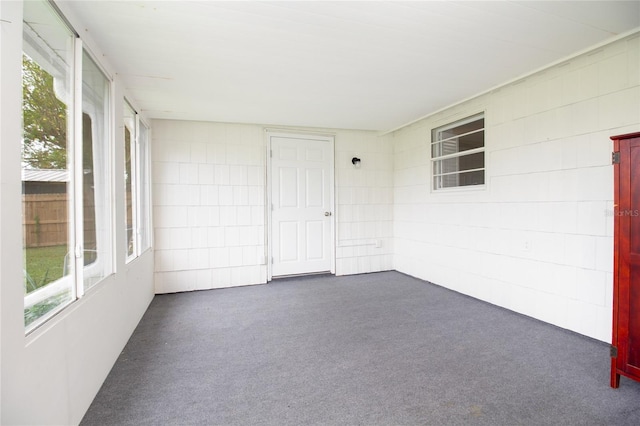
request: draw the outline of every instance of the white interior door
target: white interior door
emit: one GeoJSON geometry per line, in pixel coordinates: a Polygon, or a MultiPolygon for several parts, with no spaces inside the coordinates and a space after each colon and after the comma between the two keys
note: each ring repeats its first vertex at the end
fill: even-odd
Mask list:
{"type": "Polygon", "coordinates": [[[334,224],[333,207],[333,138],[278,135],[270,135],[271,163],[271,252],[272,263],[271,276],[281,276],[316,273],[321,272],[333,272],[333,228],[334,224]]]}

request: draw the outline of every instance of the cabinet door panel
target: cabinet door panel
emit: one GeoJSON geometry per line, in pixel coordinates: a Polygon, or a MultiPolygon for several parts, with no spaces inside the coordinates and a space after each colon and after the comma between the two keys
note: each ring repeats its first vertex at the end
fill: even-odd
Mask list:
{"type": "Polygon", "coordinates": [[[616,349],[612,353],[611,387],[618,387],[621,374],[636,380],[640,380],[640,167],[640,133],[611,138],[614,142],[614,148],[619,154],[619,161],[614,167],[614,199],[615,209],[614,232],[614,303],[612,344],[616,349]]]}
{"type": "MultiPolygon", "coordinates": [[[[640,163],[640,138],[636,138],[629,141],[628,162],[621,166],[628,168],[627,172],[629,177],[629,190],[628,201],[621,200],[626,208],[621,219],[627,226],[623,227],[628,229],[628,243],[629,251],[622,260],[628,262],[629,274],[628,286],[629,290],[628,333],[628,350],[627,363],[629,367],[640,368],[640,241],[640,171],[638,167],[640,163]]],[[[625,194],[621,194],[623,199],[625,194]]]]}

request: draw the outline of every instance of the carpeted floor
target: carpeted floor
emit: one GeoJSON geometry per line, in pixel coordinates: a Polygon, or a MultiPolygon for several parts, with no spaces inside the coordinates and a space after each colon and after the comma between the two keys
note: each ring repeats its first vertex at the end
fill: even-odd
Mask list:
{"type": "Polygon", "coordinates": [[[82,425],[530,425],[640,425],[640,383],[622,377],[620,389],[609,388],[610,346],[393,271],[344,277],[320,276],[275,281],[266,285],[156,296],[83,420],[82,425]]]}

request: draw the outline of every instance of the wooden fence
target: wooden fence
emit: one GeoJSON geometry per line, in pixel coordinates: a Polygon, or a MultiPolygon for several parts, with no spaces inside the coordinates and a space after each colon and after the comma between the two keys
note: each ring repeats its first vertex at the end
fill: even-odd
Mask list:
{"type": "Polygon", "coordinates": [[[23,211],[24,243],[25,247],[40,247],[62,245],[67,243],[68,233],[67,194],[27,194],[23,195],[23,211]]]}
{"type": "MultiPolygon", "coordinates": [[[[64,245],[68,244],[68,202],[66,193],[60,194],[23,194],[23,217],[24,247],[42,247],[64,245]]],[[[95,247],[96,232],[95,221],[95,207],[91,204],[84,204],[84,247],[90,249],[95,247]]]]}

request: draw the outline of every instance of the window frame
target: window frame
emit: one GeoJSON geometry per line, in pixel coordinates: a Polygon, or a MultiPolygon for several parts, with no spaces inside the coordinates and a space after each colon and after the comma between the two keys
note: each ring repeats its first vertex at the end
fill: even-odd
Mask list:
{"type": "Polygon", "coordinates": [[[430,177],[430,190],[437,193],[453,191],[464,191],[485,189],[487,185],[486,180],[486,112],[482,111],[461,119],[431,129],[431,141],[429,149],[431,170],[430,177]],[[478,133],[482,133],[482,146],[461,151],[458,146],[455,152],[437,155],[435,151],[440,147],[442,151],[442,143],[455,140],[457,144],[460,137],[472,135],[478,133]],[[440,172],[445,161],[455,159],[472,156],[473,155],[482,154],[482,160],[483,166],[464,170],[459,170],[459,165],[456,166],[456,170],[440,172]],[[449,176],[459,178],[461,174],[478,172],[482,171],[482,183],[445,186],[442,180],[436,180],[449,176]],[[474,130],[445,138],[438,138],[442,133],[480,120],[484,121],[482,127],[474,130]]]}
{"type": "Polygon", "coordinates": [[[128,263],[138,257],[137,216],[138,205],[137,196],[138,168],[136,163],[137,155],[137,112],[125,97],[123,105],[123,143],[124,157],[123,170],[125,174],[124,178],[125,216],[125,263],[128,263]],[[127,174],[129,174],[130,184],[130,199],[128,199],[127,180],[127,174]],[[127,149],[126,131],[129,130],[129,146],[127,149]],[[131,207],[131,223],[129,223],[129,207],[131,207]],[[127,165],[127,154],[129,157],[129,165],[127,165]]]}
{"type": "MultiPolygon", "coordinates": [[[[62,276],[29,291],[25,290],[23,301],[25,318],[25,335],[29,335],[47,323],[58,314],[82,298],[86,293],[115,272],[113,230],[114,219],[113,194],[114,115],[113,110],[114,93],[113,78],[107,73],[93,54],[84,45],[78,34],[54,5],[46,1],[32,4],[35,16],[25,14],[23,21],[23,53],[40,67],[55,67],[40,46],[32,41],[35,34],[47,43],[46,34],[40,34],[31,27],[29,19],[40,17],[43,12],[39,8],[48,8],[47,14],[58,27],[52,30],[68,34],[69,83],[65,117],[66,122],[65,149],[67,178],[66,183],[66,253],[61,266],[62,276]],[[100,242],[99,254],[95,261],[85,266],[85,233],[84,212],[86,198],[84,192],[84,165],[85,157],[84,116],[92,105],[85,96],[90,90],[84,91],[85,85],[90,88],[90,83],[85,78],[85,58],[91,61],[103,78],[104,97],[101,111],[104,130],[95,132],[94,126],[99,120],[91,118],[91,170],[95,171],[98,160],[104,174],[100,190],[93,193],[94,205],[98,191],[102,202],[107,204],[108,211],[101,211],[100,218],[94,218],[96,245],[98,226],[104,227],[103,232],[110,237],[100,242]],[[37,307],[56,296],[61,296],[63,291],[71,293],[53,307],[27,322],[27,311],[37,307]],[[106,145],[97,160],[93,144],[106,145]],[[89,285],[84,278],[94,278],[89,285]],[[32,58],[29,54],[36,52],[36,58],[32,58]]],[[[22,265],[25,271],[25,282],[32,282],[28,275],[29,264],[25,256],[22,265]]],[[[23,235],[23,251],[28,246],[23,235]]],[[[25,214],[23,201],[22,216],[24,221],[25,214]]],[[[45,69],[46,74],[52,75],[45,69]]]]}
{"type": "MultiPolygon", "coordinates": [[[[25,334],[31,333],[78,299],[78,275],[75,269],[76,262],[65,262],[70,253],[75,253],[77,190],[75,183],[75,161],[76,141],[74,136],[76,115],[78,58],[77,51],[82,45],[77,35],[55,8],[44,2],[29,4],[36,15],[33,19],[41,19],[48,24],[50,32],[43,36],[30,25],[31,16],[25,12],[23,19],[22,54],[35,63],[41,70],[52,78],[53,89],[56,98],[64,104],[65,112],[65,144],[64,149],[66,178],[65,183],[66,236],[65,241],[66,253],[62,259],[61,276],[47,283],[39,285],[30,291],[25,290],[23,305],[25,334]],[[54,45],[60,42],[57,37],[64,34],[66,49],[64,57],[51,54],[54,45]],[[56,85],[55,69],[64,69],[65,74],[61,84],[56,85]],[[28,321],[28,314],[33,309],[37,312],[41,309],[45,311],[28,321]],[[56,92],[56,87],[68,91],[63,101],[56,92]],[[60,58],[62,65],[56,64],[56,57],[60,58]],[[54,298],[53,307],[47,306],[54,298]],[[65,271],[67,266],[70,272],[65,271]]],[[[24,252],[23,265],[25,285],[32,283],[30,264],[28,260],[26,234],[23,234],[22,247],[24,252]]],[[[25,205],[24,199],[21,206],[23,224],[25,220],[25,205]]],[[[25,127],[23,121],[22,130],[22,143],[24,148],[25,138],[25,127]]],[[[22,110],[23,118],[25,113],[24,96],[22,110]]]]}
{"type": "MultiPolygon", "coordinates": [[[[123,109],[131,113],[132,123],[129,152],[131,159],[131,193],[132,223],[131,238],[132,250],[129,252],[129,235],[127,214],[127,192],[125,179],[125,216],[126,256],[125,263],[129,263],[140,256],[152,247],[151,228],[151,186],[150,177],[151,163],[150,140],[151,129],[125,97],[123,109]],[[144,128],[144,135],[140,130],[144,128]]],[[[124,114],[123,119],[124,129],[128,128],[126,122],[129,118],[124,114]]],[[[126,151],[125,136],[123,132],[123,147],[126,151]]],[[[124,165],[126,173],[126,155],[124,165]]]]}
{"type": "Polygon", "coordinates": [[[152,248],[152,223],[151,218],[152,214],[151,195],[151,128],[136,112],[137,124],[136,128],[137,132],[136,142],[137,148],[138,170],[138,205],[139,205],[137,222],[138,224],[138,239],[139,255],[152,248]],[[144,135],[141,130],[144,129],[144,135]]]}
{"type": "MultiPolygon", "coordinates": [[[[77,234],[83,254],[76,268],[81,267],[83,271],[82,282],[82,294],[115,272],[114,237],[114,186],[113,182],[114,172],[114,133],[115,123],[113,110],[114,98],[114,89],[113,80],[87,48],[83,46],[80,56],[82,57],[80,70],[82,78],[80,83],[84,89],[85,56],[92,62],[96,70],[103,76],[106,85],[105,90],[106,104],[103,111],[105,115],[104,126],[104,142],[107,146],[102,150],[105,158],[102,164],[105,174],[100,178],[103,182],[102,193],[102,200],[106,205],[106,209],[101,209],[100,213],[103,217],[100,224],[105,227],[102,231],[103,236],[99,236],[98,219],[96,215],[96,252],[98,256],[97,260],[89,265],[85,264],[85,254],[89,250],[85,246],[85,232],[84,228],[77,234]],[[92,278],[99,277],[94,283],[87,285],[85,271],[89,271],[92,278]],[[93,271],[102,269],[102,276],[96,275],[93,271]]],[[[84,122],[83,115],[87,114],[91,117],[90,113],[85,111],[90,103],[82,89],[80,96],[82,102],[79,111],[79,118],[80,128],[75,136],[83,143],[77,143],[84,149],[84,122]]],[[[84,164],[84,152],[82,149],[75,164],[80,168],[81,183],[79,195],[82,202],[78,207],[83,215],[82,220],[79,225],[83,226],[85,222],[84,217],[84,164]]],[[[92,119],[92,145],[96,144],[94,137],[100,135],[94,130],[96,120],[92,119]]],[[[96,163],[96,150],[92,146],[92,162],[96,163]]],[[[95,178],[93,184],[97,186],[95,178]]],[[[97,138],[99,143],[101,138],[97,138]]]]}

